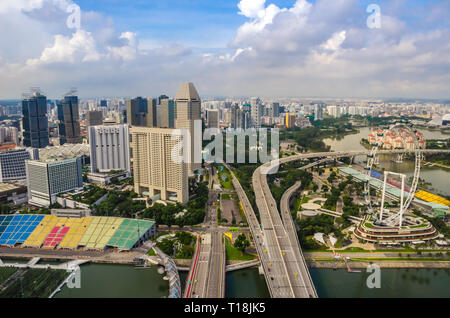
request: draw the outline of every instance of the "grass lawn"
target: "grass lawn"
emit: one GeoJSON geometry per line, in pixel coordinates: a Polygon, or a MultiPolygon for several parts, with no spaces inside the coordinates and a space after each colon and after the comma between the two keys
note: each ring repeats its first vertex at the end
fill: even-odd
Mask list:
{"type": "Polygon", "coordinates": [[[255,256],[251,255],[252,254],[243,253],[234,247],[229,240],[230,239],[225,239],[226,250],[226,254],[227,260],[236,260],[249,261],[255,259],[255,256]]]}
{"type": "Polygon", "coordinates": [[[69,274],[69,273],[64,270],[42,269],[28,269],[23,277],[22,283],[18,279],[10,285],[0,294],[0,298],[22,298],[22,285],[25,298],[48,298],[53,291],[60,285],[69,274]]]}
{"type": "Polygon", "coordinates": [[[156,253],[153,249],[153,248],[149,250],[147,254],[150,256],[156,256],[156,253]]]}
{"type": "Polygon", "coordinates": [[[2,284],[4,282],[19,269],[15,268],[9,267],[3,267],[1,268],[0,269],[0,284],[2,284]]]}
{"type": "Polygon", "coordinates": [[[224,200],[230,200],[231,198],[230,194],[221,194],[221,199],[224,200]]]}
{"type": "Polygon", "coordinates": [[[218,168],[218,177],[222,187],[227,190],[234,190],[231,179],[231,176],[228,170],[224,167],[220,165],[218,168]]]}

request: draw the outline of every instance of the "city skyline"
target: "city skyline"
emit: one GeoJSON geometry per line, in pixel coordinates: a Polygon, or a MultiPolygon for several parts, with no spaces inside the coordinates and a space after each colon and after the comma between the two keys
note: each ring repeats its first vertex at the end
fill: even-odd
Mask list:
{"type": "Polygon", "coordinates": [[[372,13],[365,11],[372,2],[351,0],[335,2],[316,0],[281,1],[271,0],[216,1],[212,4],[198,2],[175,1],[170,5],[144,2],[112,3],[67,0],[61,1],[46,0],[32,1],[22,0],[0,4],[1,30],[13,30],[2,36],[0,55],[0,99],[16,99],[31,86],[42,86],[49,97],[60,96],[70,87],[78,86],[82,98],[97,96],[138,96],[143,93],[156,96],[162,91],[174,97],[180,82],[194,81],[204,96],[299,96],[373,98],[449,98],[449,49],[448,45],[450,34],[446,17],[450,11],[450,5],[445,1],[377,1],[381,11],[381,29],[371,29],[365,24],[372,13]],[[73,5],[80,6],[80,27],[68,28],[67,21],[71,14],[66,11],[73,5]],[[19,45],[10,46],[12,40],[19,45]]]}

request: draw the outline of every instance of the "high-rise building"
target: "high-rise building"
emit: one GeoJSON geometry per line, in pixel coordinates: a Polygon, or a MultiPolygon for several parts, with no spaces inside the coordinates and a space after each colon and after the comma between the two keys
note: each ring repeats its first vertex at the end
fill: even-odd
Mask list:
{"type": "Polygon", "coordinates": [[[23,148],[19,148],[0,152],[0,183],[3,183],[18,180],[22,180],[26,179],[26,168],[25,164],[26,160],[31,159],[31,154],[27,149],[23,148]]]}
{"type": "Polygon", "coordinates": [[[318,104],[316,104],[314,109],[315,121],[322,120],[322,109],[320,105],[318,104]]]}
{"type": "Polygon", "coordinates": [[[286,122],[285,124],[287,128],[291,128],[295,127],[296,117],[296,116],[297,115],[293,114],[286,113],[286,122]]]}
{"type": "Polygon", "coordinates": [[[135,192],[153,199],[157,199],[181,202],[183,204],[187,203],[189,199],[188,178],[187,164],[181,160],[179,161],[172,157],[174,152],[180,155],[181,149],[177,153],[177,148],[183,140],[182,134],[176,134],[177,130],[164,128],[131,127],[134,179],[135,192]]]}
{"type": "Polygon", "coordinates": [[[49,135],[47,113],[47,101],[46,96],[42,95],[38,92],[35,92],[32,97],[22,100],[23,126],[23,143],[25,147],[44,148],[49,145],[49,135]]]}
{"type": "Polygon", "coordinates": [[[127,101],[127,113],[126,118],[127,122],[130,126],[149,127],[157,127],[157,99],[145,99],[141,97],[136,98],[127,101]]]}
{"type": "Polygon", "coordinates": [[[83,142],[80,133],[79,111],[78,108],[78,96],[65,96],[64,100],[60,101],[57,106],[58,110],[58,119],[60,122],[59,126],[60,144],[62,145],[66,143],[74,144],[83,142]]]}
{"type": "Polygon", "coordinates": [[[141,97],[137,97],[137,98],[129,100],[127,100],[127,123],[131,126],[146,126],[146,115],[148,112],[148,100],[141,97]]]}
{"type": "Polygon", "coordinates": [[[242,112],[237,104],[233,104],[231,107],[231,116],[230,127],[233,129],[237,129],[242,128],[242,112]]]}
{"type": "Polygon", "coordinates": [[[250,102],[251,108],[251,113],[252,123],[253,127],[259,128],[261,124],[261,117],[263,116],[264,108],[262,104],[260,99],[256,97],[252,97],[250,102]]]}
{"type": "Polygon", "coordinates": [[[56,202],[56,196],[61,193],[71,191],[83,187],[82,176],[82,167],[80,158],[76,158],[57,161],[51,161],[47,162],[28,160],[26,162],[26,169],[29,203],[38,206],[49,206],[55,202],[56,202]]]}
{"type": "Polygon", "coordinates": [[[92,126],[102,125],[103,123],[103,112],[101,111],[88,111],[86,114],[86,125],[87,127],[92,126]]]}
{"type": "Polygon", "coordinates": [[[280,104],[276,102],[275,102],[271,104],[271,112],[270,116],[274,118],[279,117],[280,113],[280,104]]]}
{"type": "Polygon", "coordinates": [[[144,117],[145,117],[145,126],[148,127],[157,127],[157,100],[155,99],[149,98],[147,103],[148,107],[147,108],[148,110],[144,117]]]}
{"type": "Polygon", "coordinates": [[[161,122],[160,126],[163,128],[175,128],[175,112],[176,114],[175,105],[175,101],[172,99],[164,98],[166,99],[161,99],[161,110],[160,108],[161,115],[160,113],[161,122]]]}
{"type": "Polygon", "coordinates": [[[18,130],[16,127],[12,126],[0,126],[0,145],[7,144],[17,145],[18,143],[18,130]]]}
{"type": "Polygon", "coordinates": [[[100,172],[100,173],[109,172],[113,170],[131,171],[130,164],[129,125],[117,125],[115,126],[93,126],[89,127],[90,154],[91,162],[91,170],[93,173],[100,172]]]}
{"type": "Polygon", "coordinates": [[[169,99],[169,96],[162,94],[164,95],[159,96],[158,99],[158,105],[161,105],[162,104],[162,100],[167,99],[169,99]]]}
{"type": "Polygon", "coordinates": [[[183,83],[180,88],[176,96],[176,111],[175,128],[187,130],[190,134],[190,140],[187,142],[190,154],[188,160],[188,167],[189,173],[193,173],[200,169],[201,169],[202,151],[201,114],[201,99],[193,83],[183,83]],[[195,130],[197,120],[197,126],[200,127],[200,132],[195,130]]]}
{"type": "Polygon", "coordinates": [[[219,111],[215,109],[211,109],[207,111],[208,119],[208,128],[219,128],[219,111]]]}

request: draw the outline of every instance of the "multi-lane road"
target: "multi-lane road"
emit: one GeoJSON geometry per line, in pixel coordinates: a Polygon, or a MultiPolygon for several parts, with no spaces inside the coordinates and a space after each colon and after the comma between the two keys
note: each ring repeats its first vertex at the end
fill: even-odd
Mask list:
{"type": "Polygon", "coordinates": [[[253,173],[253,186],[263,229],[267,250],[272,263],[269,265],[272,272],[272,279],[276,282],[277,288],[274,292],[274,297],[287,298],[316,298],[317,294],[301,251],[295,228],[290,215],[282,221],[275,201],[270,191],[267,181],[266,175],[262,171],[264,167],[260,167],[253,173]]]}
{"type": "MultiPolygon", "coordinates": [[[[194,255],[190,271],[188,275],[188,281],[186,286],[185,295],[186,298],[224,298],[225,294],[226,254],[221,230],[217,226],[217,201],[221,191],[210,190],[206,211],[205,224],[208,224],[207,233],[200,236],[194,255]]],[[[214,186],[212,181],[210,187],[214,186]]]]}

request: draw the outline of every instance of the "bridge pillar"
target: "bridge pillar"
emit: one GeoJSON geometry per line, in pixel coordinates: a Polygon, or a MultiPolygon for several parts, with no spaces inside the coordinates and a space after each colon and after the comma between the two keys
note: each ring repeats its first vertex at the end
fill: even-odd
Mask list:
{"type": "Polygon", "coordinates": [[[264,275],[265,274],[263,269],[262,265],[259,265],[258,267],[259,273],[260,275],[264,275]]]}

